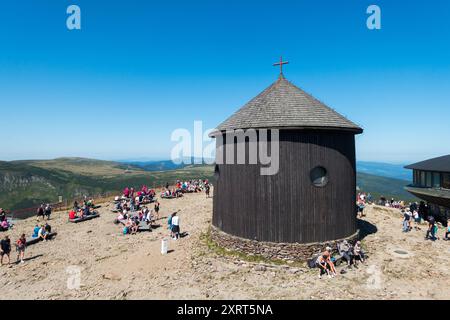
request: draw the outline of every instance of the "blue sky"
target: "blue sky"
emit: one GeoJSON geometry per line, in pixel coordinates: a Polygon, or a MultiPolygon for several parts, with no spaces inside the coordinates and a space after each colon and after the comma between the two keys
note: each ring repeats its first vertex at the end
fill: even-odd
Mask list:
{"type": "Polygon", "coordinates": [[[357,138],[357,155],[359,160],[391,162],[410,162],[449,153],[450,121],[450,4],[447,0],[415,1],[350,0],[304,1],[245,1],[241,0],[175,1],[24,0],[20,1],[3,1],[0,5],[0,112],[1,119],[0,160],[78,156],[106,159],[151,158],[168,158],[174,143],[169,140],[172,130],[179,128],[193,129],[194,120],[202,120],[205,129],[214,127],[275,80],[279,71],[271,65],[282,55],[291,62],[284,71],[288,79],[363,127],[366,132],[357,138]],[[380,5],[382,12],[382,29],[373,31],[366,28],[366,9],[371,4],[380,5]],[[82,30],[69,31],[66,27],[66,9],[72,3],[81,7],[82,30]]]}

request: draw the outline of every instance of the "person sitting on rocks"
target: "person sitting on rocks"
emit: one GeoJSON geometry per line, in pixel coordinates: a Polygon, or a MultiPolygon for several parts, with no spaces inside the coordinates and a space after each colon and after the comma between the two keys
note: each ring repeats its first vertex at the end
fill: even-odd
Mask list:
{"type": "Polygon", "coordinates": [[[39,233],[40,229],[39,225],[36,225],[34,228],[32,236],[32,238],[37,238],[39,237],[39,233]]]}
{"type": "Polygon", "coordinates": [[[46,232],[45,227],[46,226],[42,225],[39,231],[38,236],[41,240],[47,240],[48,233],[46,232]]]}
{"type": "Polygon", "coordinates": [[[331,276],[333,277],[337,275],[336,269],[334,263],[332,259],[332,248],[327,246],[326,251],[328,253],[327,257],[328,257],[326,261],[327,263],[328,268],[330,271],[331,276]]]}
{"type": "Polygon", "coordinates": [[[328,253],[326,252],[324,252],[317,257],[316,263],[316,267],[319,268],[319,279],[321,279],[323,274],[326,274],[331,278],[330,270],[329,270],[327,261],[328,257],[328,253]]]}
{"type": "Polygon", "coordinates": [[[356,261],[357,259],[361,261],[361,263],[364,263],[365,257],[365,255],[363,251],[361,246],[361,242],[359,241],[357,241],[354,246],[353,250],[354,258],[355,258],[354,263],[356,267],[356,261]]]}
{"type": "Polygon", "coordinates": [[[346,261],[348,266],[350,268],[353,262],[353,256],[352,247],[347,240],[343,240],[342,242],[337,245],[337,248],[339,253],[342,257],[342,259],[346,261]]]}
{"type": "Polygon", "coordinates": [[[5,231],[9,230],[10,226],[7,220],[6,219],[1,222],[0,223],[0,231],[5,231]]]}
{"type": "Polygon", "coordinates": [[[69,213],[69,219],[72,220],[77,218],[77,215],[74,209],[72,209],[69,213]]]}

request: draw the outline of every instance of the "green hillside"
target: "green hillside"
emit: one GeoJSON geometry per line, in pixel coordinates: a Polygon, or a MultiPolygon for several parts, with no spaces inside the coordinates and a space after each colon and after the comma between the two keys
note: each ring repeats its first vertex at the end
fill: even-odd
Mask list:
{"type": "Polygon", "coordinates": [[[132,166],[113,162],[75,158],[64,158],[46,161],[28,161],[0,162],[0,207],[13,210],[32,207],[44,202],[49,202],[53,203],[58,201],[59,196],[63,196],[63,199],[71,199],[82,196],[122,190],[124,186],[133,186],[137,188],[144,184],[151,186],[161,186],[178,178],[188,179],[197,178],[211,178],[213,168],[204,166],[196,167],[192,166],[179,170],[160,172],[148,172],[132,166]]]}
{"type": "MultiPolygon", "coordinates": [[[[59,195],[68,200],[86,195],[93,195],[101,193],[119,191],[125,186],[132,186],[137,188],[144,184],[151,186],[161,187],[167,182],[171,183],[177,179],[212,178],[213,174],[213,166],[202,165],[198,166],[189,166],[181,169],[162,171],[144,171],[141,167],[130,164],[79,158],[62,158],[53,160],[0,162],[0,207],[14,210],[32,207],[44,202],[49,202],[53,203],[58,201],[59,195]]],[[[382,195],[408,201],[414,198],[402,188],[409,183],[407,181],[384,177],[359,172],[357,184],[362,191],[370,192],[376,200],[382,195]]]]}
{"type": "Polygon", "coordinates": [[[374,199],[378,200],[382,195],[389,199],[391,198],[398,199],[406,201],[415,201],[419,200],[405,190],[403,189],[406,185],[410,184],[410,181],[391,178],[358,172],[357,177],[357,185],[361,191],[366,192],[370,192],[374,199]]]}

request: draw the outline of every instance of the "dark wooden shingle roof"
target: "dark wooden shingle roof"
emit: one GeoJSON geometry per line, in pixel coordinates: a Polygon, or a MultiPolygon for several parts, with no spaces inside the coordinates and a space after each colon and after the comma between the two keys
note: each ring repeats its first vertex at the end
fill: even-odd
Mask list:
{"type": "Polygon", "coordinates": [[[450,155],[445,155],[447,156],[443,156],[427,160],[406,166],[405,168],[407,169],[411,169],[427,171],[442,172],[450,172],[450,155]]]}
{"type": "Polygon", "coordinates": [[[288,128],[292,129],[296,128],[309,129],[307,128],[349,130],[361,134],[363,130],[360,127],[291,83],[281,75],[278,80],[249,102],[225,121],[217,127],[219,131],[254,128],[288,128]]]}

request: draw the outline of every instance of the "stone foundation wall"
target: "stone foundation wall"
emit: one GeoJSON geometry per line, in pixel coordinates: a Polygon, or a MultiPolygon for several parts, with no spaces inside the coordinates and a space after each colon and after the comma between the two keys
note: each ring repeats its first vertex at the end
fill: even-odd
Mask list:
{"type": "MultiPolygon", "coordinates": [[[[308,244],[292,243],[282,243],[262,242],[251,240],[241,238],[227,234],[212,226],[211,229],[211,239],[221,247],[234,251],[242,252],[249,255],[258,255],[271,260],[298,261],[304,261],[316,254],[324,251],[327,246],[329,246],[336,250],[336,244],[344,239],[330,241],[322,243],[312,243],[308,244]]],[[[359,231],[352,236],[345,238],[346,240],[351,241],[356,240],[358,237],[359,231]]]]}

